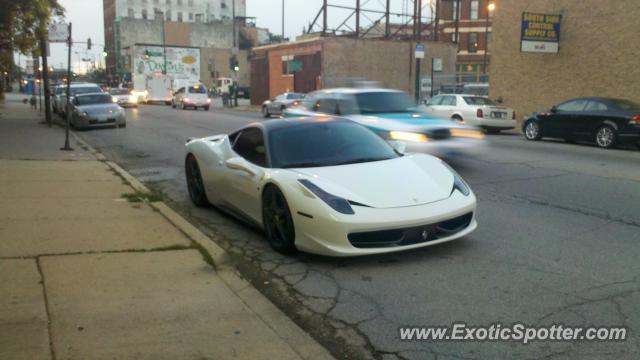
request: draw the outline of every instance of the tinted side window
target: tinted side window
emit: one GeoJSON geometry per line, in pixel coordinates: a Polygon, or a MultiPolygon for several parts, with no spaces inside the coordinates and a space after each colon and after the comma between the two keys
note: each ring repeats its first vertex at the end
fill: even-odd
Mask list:
{"type": "Polygon", "coordinates": [[[321,98],[318,102],[318,106],[317,111],[328,114],[334,114],[336,113],[337,105],[337,100],[331,97],[324,97],[326,98],[321,98]]]}
{"type": "Polygon", "coordinates": [[[596,101],[589,101],[585,109],[585,111],[607,111],[608,109],[607,105],[603,103],[596,101]]]}
{"type": "Polygon", "coordinates": [[[266,153],[264,143],[264,138],[261,130],[257,128],[249,128],[242,131],[236,140],[233,147],[234,151],[249,162],[262,167],[266,167],[266,153]]]}
{"type": "Polygon", "coordinates": [[[557,106],[557,111],[560,112],[577,112],[584,111],[585,106],[587,102],[586,100],[573,100],[564,103],[557,106]]]}
{"type": "Polygon", "coordinates": [[[443,100],[444,97],[442,96],[435,96],[430,100],[428,104],[431,105],[440,105],[443,100]]]}

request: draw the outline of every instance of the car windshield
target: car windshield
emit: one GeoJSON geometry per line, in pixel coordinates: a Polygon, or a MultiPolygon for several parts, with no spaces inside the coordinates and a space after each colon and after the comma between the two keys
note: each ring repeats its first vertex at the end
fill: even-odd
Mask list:
{"type": "Polygon", "coordinates": [[[201,94],[205,94],[207,92],[205,87],[203,86],[190,86],[189,89],[189,93],[201,94]]]}
{"type": "Polygon", "coordinates": [[[628,100],[620,99],[615,99],[611,100],[617,107],[624,111],[640,111],[640,104],[628,100]]]}
{"type": "Polygon", "coordinates": [[[400,92],[370,92],[368,93],[359,93],[355,95],[356,101],[361,114],[392,113],[412,112],[416,104],[404,93],[400,92]]]}
{"type": "Polygon", "coordinates": [[[470,97],[463,97],[464,101],[469,105],[484,106],[491,106],[496,105],[496,103],[488,98],[484,97],[474,97],[468,96],[470,97]]]}
{"type": "Polygon", "coordinates": [[[269,133],[269,144],[272,167],[277,168],[288,168],[321,167],[386,160],[400,156],[391,146],[374,133],[358,124],[350,122],[316,122],[277,129],[269,133]]]}
{"type": "Polygon", "coordinates": [[[291,93],[287,94],[286,98],[289,99],[295,100],[296,99],[300,99],[304,98],[304,94],[300,93],[291,93]]]}
{"type": "Polygon", "coordinates": [[[98,93],[102,92],[100,88],[96,86],[88,86],[84,87],[72,87],[71,90],[71,94],[73,95],[89,93],[98,93]]]}
{"type": "Polygon", "coordinates": [[[110,93],[113,95],[127,95],[129,94],[129,90],[127,89],[111,89],[110,93]]]}
{"type": "Polygon", "coordinates": [[[81,106],[85,105],[106,104],[113,102],[111,95],[107,94],[96,94],[94,95],[85,95],[76,97],[77,105],[81,106]]]}

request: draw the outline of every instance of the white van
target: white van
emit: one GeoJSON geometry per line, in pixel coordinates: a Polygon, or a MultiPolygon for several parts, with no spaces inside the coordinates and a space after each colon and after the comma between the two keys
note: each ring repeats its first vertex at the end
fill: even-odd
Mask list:
{"type": "Polygon", "coordinates": [[[211,102],[206,87],[202,84],[195,84],[179,88],[174,94],[171,103],[172,107],[175,108],[179,107],[184,110],[189,107],[197,110],[200,107],[207,111],[209,110],[211,102]]]}

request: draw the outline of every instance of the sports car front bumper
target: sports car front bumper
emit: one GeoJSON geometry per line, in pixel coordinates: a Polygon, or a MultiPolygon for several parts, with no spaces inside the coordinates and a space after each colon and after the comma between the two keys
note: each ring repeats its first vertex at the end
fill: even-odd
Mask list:
{"type": "Polygon", "coordinates": [[[300,250],[328,256],[354,256],[394,252],[413,249],[437,244],[457,239],[470,233],[478,226],[475,218],[476,200],[474,195],[465,196],[456,190],[449,198],[435,202],[421,205],[386,209],[353,206],[355,215],[345,215],[316,207],[308,208],[291,209],[296,231],[296,247],[300,250]],[[471,218],[449,233],[439,232],[435,229],[446,221],[464,218],[466,214],[471,218]],[[354,244],[354,234],[370,233],[377,238],[377,243],[368,245],[354,244]],[[412,239],[399,239],[397,233],[412,237],[412,239]]]}

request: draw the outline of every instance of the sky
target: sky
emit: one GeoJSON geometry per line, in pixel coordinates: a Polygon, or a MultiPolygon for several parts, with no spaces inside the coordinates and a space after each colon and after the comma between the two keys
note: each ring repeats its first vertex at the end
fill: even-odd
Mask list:
{"type": "MultiPolygon", "coordinates": [[[[66,19],[73,23],[73,41],[84,42],[90,37],[94,45],[91,51],[86,50],[86,44],[74,44],[72,51],[72,63],[74,72],[84,72],[88,64],[81,62],[81,58],[89,58],[100,62],[103,49],[104,39],[102,0],[59,0],[66,10],[66,19]]],[[[301,34],[303,27],[307,27],[313,20],[322,6],[322,0],[247,0],[247,17],[255,17],[256,26],[270,29],[272,33],[280,35],[282,31],[282,5],[284,1],[285,7],[285,36],[293,40],[296,36],[301,34]]],[[[49,60],[50,66],[57,68],[66,67],[67,59],[67,48],[65,44],[50,44],[51,54],[49,60]]],[[[334,8],[330,8],[328,13],[329,27],[337,27],[350,14],[349,10],[334,8]]],[[[381,10],[384,6],[385,0],[361,0],[362,8],[381,10]]],[[[411,1],[403,0],[391,0],[391,12],[401,12],[405,2],[412,8],[411,1]]],[[[360,23],[367,24],[378,19],[382,15],[372,14],[364,14],[360,23]]],[[[356,0],[329,0],[329,4],[354,6],[356,0]]],[[[20,62],[23,67],[25,63],[25,56],[20,56],[20,62]]],[[[392,17],[392,22],[400,22],[401,17],[392,17]]],[[[347,24],[353,27],[354,20],[352,17],[347,24]]],[[[425,5],[430,0],[422,0],[425,5]]],[[[317,24],[321,24],[321,17],[317,24]]]]}

